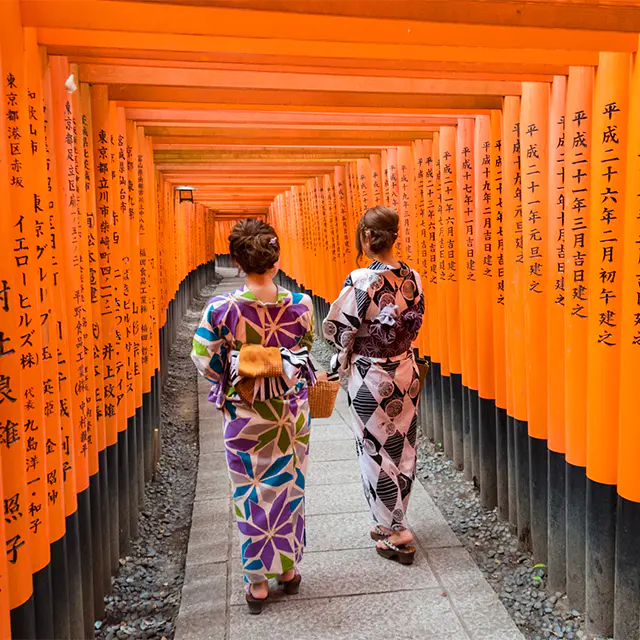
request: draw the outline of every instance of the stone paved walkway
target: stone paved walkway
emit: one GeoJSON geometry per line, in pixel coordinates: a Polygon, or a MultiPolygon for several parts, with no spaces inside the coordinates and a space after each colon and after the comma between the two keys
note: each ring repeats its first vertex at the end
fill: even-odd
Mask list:
{"type": "MultiPolygon", "coordinates": [[[[357,639],[519,640],[523,638],[495,594],[420,483],[415,483],[407,516],[417,538],[418,553],[414,565],[407,567],[379,558],[369,537],[370,521],[359,476],[346,396],[341,392],[332,419],[313,421],[307,488],[307,548],[301,567],[303,578],[299,596],[284,598],[274,586],[269,605],[260,616],[248,615],[240,570],[239,545],[231,507],[229,482],[224,458],[221,419],[214,407],[207,402],[208,385],[202,378],[199,383],[200,435],[200,458],[193,518],[176,640],[328,640],[357,639]]],[[[241,283],[233,277],[223,281],[220,291],[233,290],[241,283]]]]}

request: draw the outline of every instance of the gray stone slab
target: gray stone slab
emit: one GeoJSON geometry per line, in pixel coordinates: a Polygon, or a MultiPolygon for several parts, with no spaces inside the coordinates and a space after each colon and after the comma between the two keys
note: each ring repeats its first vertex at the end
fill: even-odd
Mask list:
{"type": "Polygon", "coordinates": [[[316,461],[313,457],[313,452],[311,452],[308,469],[307,480],[307,485],[338,484],[352,483],[360,480],[360,476],[357,461],[354,459],[351,463],[347,461],[326,461],[328,462],[316,461]]]}
{"type": "Polygon", "coordinates": [[[199,415],[200,420],[207,419],[215,419],[219,413],[219,410],[211,403],[201,398],[198,409],[199,415]]]}
{"type": "Polygon", "coordinates": [[[192,523],[187,554],[186,565],[191,566],[205,564],[226,563],[228,559],[230,537],[230,519],[221,519],[219,520],[202,520],[192,523]]]}
{"type": "Polygon", "coordinates": [[[229,523],[231,519],[231,503],[229,499],[225,498],[220,499],[206,500],[199,501],[194,503],[192,518],[192,527],[205,526],[220,522],[229,523]]]}
{"type": "MultiPolygon", "coordinates": [[[[291,599],[305,599],[417,590],[428,588],[438,588],[438,583],[426,560],[425,555],[419,555],[413,565],[408,567],[380,558],[373,549],[358,549],[305,554],[300,567],[303,578],[299,594],[291,599]]],[[[234,563],[232,570],[231,605],[238,605],[244,603],[243,581],[239,563],[234,563]]],[[[286,597],[274,582],[269,598],[275,600],[286,597]]]]}
{"type": "MultiPolygon", "coordinates": [[[[195,501],[206,500],[229,497],[230,495],[230,482],[226,465],[225,467],[205,468],[201,465],[199,469],[196,487],[195,501]]],[[[214,456],[220,454],[210,454],[214,456]]]]}
{"type": "Polygon", "coordinates": [[[459,592],[463,592],[488,589],[492,592],[491,588],[482,575],[479,569],[465,549],[459,546],[458,548],[438,548],[428,549],[427,554],[431,567],[440,578],[441,584],[448,590],[455,590],[459,592]]]}
{"type": "Polygon", "coordinates": [[[199,473],[201,472],[205,473],[213,471],[224,470],[226,473],[228,468],[227,466],[226,457],[223,452],[216,452],[218,453],[206,454],[201,454],[199,457],[199,473]]]}
{"type": "Polygon", "coordinates": [[[311,446],[313,447],[317,442],[332,441],[353,441],[353,436],[349,427],[341,421],[337,422],[319,424],[314,421],[311,426],[311,446]]]}
{"type": "MultiPolygon", "coordinates": [[[[350,514],[347,518],[344,514],[331,514],[312,516],[308,516],[306,520],[307,534],[307,542],[306,553],[353,549],[371,548],[373,553],[374,542],[370,539],[371,519],[368,511],[350,514]]],[[[237,527],[233,522],[232,527],[232,553],[234,558],[240,558],[240,537],[237,527]]]]}
{"type": "Polygon", "coordinates": [[[434,503],[426,490],[417,480],[413,486],[407,514],[407,518],[410,526],[422,547],[426,549],[437,547],[453,547],[461,544],[434,503]]]}
{"type": "Polygon", "coordinates": [[[222,420],[220,416],[214,416],[215,417],[210,418],[206,418],[200,417],[199,424],[199,431],[201,436],[206,435],[222,435],[223,431],[222,420]]]}
{"type": "Polygon", "coordinates": [[[246,605],[230,607],[230,629],[229,640],[244,640],[256,638],[268,638],[272,640],[370,640],[379,638],[387,640],[467,640],[469,636],[465,632],[446,598],[442,597],[440,589],[436,589],[334,598],[313,599],[302,602],[291,600],[270,604],[260,616],[249,616],[246,605]]]}
{"type": "Polygon", "coordinates": [[[458,614],[474,640],[521,640],[523,637],[494,592],[465,548],[436,548],[428,550],[428,561],[451,599],[458,614]]]}
{"type": "Polygon", "coordinates": [[[371,519],[368,511],[351,513],[347,518],[344,514],[331,514],[312,516],[307,517],[306,523],[307,531],[307,552],[313,552],[365,548],[371,548],[372,554],[375,543],[370,539],[371,519]]]}
{"type": "Polygon", "coordinates": [[[345,405],[337,405],[334,412],[334,416],[338,416],[347,424],[351,424],[353,420],[350,409],[345,405]]]}
{"type": "Polygon", "coordinates": [[[203,564],[186,568],[180,611],[176,624],[175,640],[224,640],[226,636],[227,618],[227,564],[203,564]]]}
{"type": "Polygon", "coordinates": [[[217,437],[201,438],[199,445],[200,455],[208,455],[216,453],[221,453],[225,451],[224,440],[222,436],[217,437]]]}
{"type": "Polygon", "coordinates": [[[308,516],[331,514],[349,514],[357,512],[368,512],[368,507],[363,493],[362,482],[339,485],[311,485],[306,490],[306,512],[308,516]]]}
{"type": "Polygon", "coordinates": [[[495,592],[488,593],[484,590],[478,590],[460,593],[454,590],[447,593],[462,623],[469,632],[470,637],[474,640],[524,640],[524,636],[519,630],[500,601],[495,592]]]}
{"type": "Polygon", "coordinates": [[[315,441],[311,444],[310,453],[314,461],[320,462],[331,461],[352,461],[357,460],[355,442],[352,438],[351,440],[325,441],[315,441]]]}

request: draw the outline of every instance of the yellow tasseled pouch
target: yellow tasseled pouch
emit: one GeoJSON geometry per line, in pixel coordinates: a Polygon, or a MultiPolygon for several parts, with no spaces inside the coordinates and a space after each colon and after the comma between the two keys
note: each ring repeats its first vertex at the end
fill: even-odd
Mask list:
{"type": "Polygon", "coordinates": [[[248,405],[253,403],[255,383],[255,378],[269,378],[283,376],[282,356],[279,347],[265,347],[261,345],[245,344],[240,348],[238,360],[238,373],[242,380],[236,384],[236,391],[248,405]]]}
{"type": "Polygon", "coordinates": [[[283,375],[282,356],[279,347],[265,347],[261,345],[246,344],[241,347],[239,354],[238,367],[238,374],[244,378],[278,377],[283,375]]]}

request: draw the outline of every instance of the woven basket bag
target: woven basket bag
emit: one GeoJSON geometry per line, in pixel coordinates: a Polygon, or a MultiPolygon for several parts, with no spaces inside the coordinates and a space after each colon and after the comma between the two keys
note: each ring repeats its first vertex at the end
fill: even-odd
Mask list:
{"type": "Polygon", "coordinates": [[[335,381],[319,380],[315,385],[309,387],[309,401],[311,419],[330,418],[333,412],[338,392],[340,388],[340,381],[335,381]]]}

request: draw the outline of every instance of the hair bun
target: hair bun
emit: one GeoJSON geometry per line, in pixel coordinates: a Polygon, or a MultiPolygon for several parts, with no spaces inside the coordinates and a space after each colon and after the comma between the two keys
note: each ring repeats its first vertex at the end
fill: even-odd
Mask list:
{"type": "Polygon", "coordinates": [[[255,218],[248,218],[237,223],[232,230],[229,239],[230,253],[232,257],[245,273],[263,274],[273,268],[280,256],[280,249],[278,237],[272,226],[255,218]]]}

